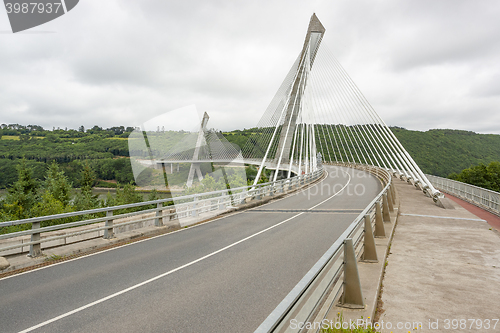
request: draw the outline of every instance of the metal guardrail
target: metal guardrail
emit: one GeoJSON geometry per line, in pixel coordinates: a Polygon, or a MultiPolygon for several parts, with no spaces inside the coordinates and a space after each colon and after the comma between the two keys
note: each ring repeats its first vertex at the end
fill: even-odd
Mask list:
{"type": "Polygon", "coordinates": [[[340,302],[343,306],[351,308],[365,308],[357,268],[358,259],[369,262],[377,262],[374,237],[385,237],[384,222],[390,222],[390,212],[394,211],[395,198],[396,194],[392,182],[392,176],[388,171],[380,168],[359,164],[353,165],[341,165],[369,172],[379,178],[385,186],[382,190],[334,243],[258,328],[254,333],[283,332],[301,332],[301,327],[293,328],[289,321],[294,319],[298,322],[311,322],[315,317],[324,299],[332,293],[334,301],[340,298],[340,302]]]}
{"type": "Polygon", "coordinates": [[[321,168],[313,173],[267,183],[241,187],[229,190],[222,190],[177,197],[110,207],[24,219],[5,222],[0,222],[0,227],[12,226],[32,223],[31,229],[27,230],[0,235],[0,240],[9,239],[20,236],[31,235],[30,242],[20,243],[0,248],[0,254],[8,250],[30,246],[29,256],[35,257],[41,255],[41,244],[47,242],[98,231],[104,231],[103,238],[108,239],[113,237],[114,233],[113,228],[153,220],[155,226],[163,226],[164,219],[174,220],[189,217],[196,217],[201,213],[224,209],[241,204],[248,198],[258,200],[267,195],[270,196],[303,186],[316,180],[324,173],[321,168]],[[106,216],[44,227],[40,227],[40,222],[96,214],[102,213],[106,216]],[[121,218],[126,218],[153,212],[157,213],[150,217],[135,219],[124,223],[114,224],[114,220],[121,218]],[[105,222],[104,226],[73,232],[69,228],[97,223],[105,222]],[[115,211],[131,208],[154,206],[157,207],[134,212],[114,215],[115,211]],[[42,238],[40,234],[63,229],[69,229],[67,234],[50,237],[42,238]]]}
{"type": "Polygon", "coordinates": [[[493,213],[500,216],[500,193],[472,185],[461,182],[432,175],[427,175],[430,182],[438,189],[472,203],[493,213]]]}

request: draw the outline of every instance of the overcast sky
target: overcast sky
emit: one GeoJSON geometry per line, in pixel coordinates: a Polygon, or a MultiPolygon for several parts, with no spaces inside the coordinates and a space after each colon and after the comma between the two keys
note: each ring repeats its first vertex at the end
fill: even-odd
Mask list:
{"type": "Polygon", "coordinates": [[[469,1],[455,0],[327,0],[323,1],[267,0],[237,1],[105,0],[82,0],[74,9],[58,19],[22,33],[12,34],[6,11],[0,8],[0,123],[38,124],[48,129],[53,127],[136,126],[167,111],[195,104],[199,111],[207,111],[210,116],[210,127],[226,130],[248,128],[256,125],[300,51],[311,14],[315,12],[327,30],[323,40],[387,124],[412,129],[453,128],[485,133],[500,133],[500,2],[496,0],[469,1]]]}

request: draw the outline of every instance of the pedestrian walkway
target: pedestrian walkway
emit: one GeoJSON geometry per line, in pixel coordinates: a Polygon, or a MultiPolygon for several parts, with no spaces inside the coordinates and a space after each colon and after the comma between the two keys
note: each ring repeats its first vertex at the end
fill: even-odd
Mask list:
{"type": "Polygon", "coordinates": [[[489,225],[495,229],[500,232],[500,217],[490,212],[461,199],[456,197],[449,194],[445,194],[446,197],[454,201],[467,210],[482,219],[487,221],[489,225]]]}
{"type": "Polygon", "coordinates": [[[377,316],[378,322],[383,325],[382,332],[500,332],[500,237],[499,232],[490,226],[487,222],[454,202],[455,209],[443,209],[438,207],[429,199],[404,182],[395,181],[400,200],[399,217],[387,262],[381,299],[383,303],[381,314],[377,316]]]}

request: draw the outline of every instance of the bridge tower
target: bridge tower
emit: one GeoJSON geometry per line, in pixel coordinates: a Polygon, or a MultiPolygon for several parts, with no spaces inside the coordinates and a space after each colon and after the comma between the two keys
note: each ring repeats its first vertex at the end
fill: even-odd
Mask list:
{"type": "Polygon", "coordinates": [[[393,132],[376,112],[344,69],[322,42],[326,30],[315,14],[310,19],[302,50],[266,111],[257,125],[254,136],[250,137],[242,151],[243,155],[248,161],[259,162],[259,167],[254,184],[258,183],[264,168],[274,170],[272,180],[276,180],[279,172],[285,172],[299,174],[313,172],[318,166],[318,155],[325,162],[350,166],[362,164],[375,166],[391,171],[394,175],[407,180],[436,200],[442,196],[432,185],[417,164],[399,141],[393,132]]]}
{"type": "Polygon", "coordinates": [[[204,179],[200,167],[201,163],[199,162],[195,162],[199,160],[200,147],[205,144],[206,146],[205,137],[206,128],[209,118],[208,114],[205,112],[201,123],[194,151],[186,184],[189,189],[192,186],[194,178],[195,172],[200,182],[204,179]]]}
{"type": "Polygon", "coordinates": [[[276,163],[290,163],[290,152],[297,121],[299,111],[303,106],[302,102],[303,96],[307,83],[309,74],[314,62],[315,56],[319,48],[321,41],[326,30],[325,29],[315,14],[312,14],[303,47],[299,57],[299,66],[294,78],[291,91],[286,102],[287,106],[285,115],[280,134],[277,152],[275,159],[276,163]]]}
{"type": "Polygon", "coordinates": [[[273,110],[273,118],[278,119],[277,123],[273,124],[274,132],[268,143],[267,148],[255,178],[255,185],[259,179],[267,161],[272,161],[275,167],[271,180],[276,181],[280,170],[284,171],[288,170],[288,178],[292,171],[292,165],[296,163],[295,173],[305,173],[314,171],[317,167],[316,159],[317,153],[313,123],[305,121],[303,115],[309,113],[305,110],[308,106],[304,99],[304,96],[313,64],[324,34],[326,30],[314,13],[311,17],[302,49],[296,62],[287,76],[284,83],[278,92],[277,96],[279,100],[277,109],[273,110]],[[283,97],[278,95],[284,93],[283,97]]]}

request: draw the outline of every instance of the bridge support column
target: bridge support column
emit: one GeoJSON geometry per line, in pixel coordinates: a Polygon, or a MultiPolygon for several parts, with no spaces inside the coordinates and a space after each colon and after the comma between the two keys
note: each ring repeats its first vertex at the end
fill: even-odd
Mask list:
{"type": "Polygon", "coordinates": [[[341,306],[349,308],[360,309],[364,309],[364,299],[362,293],[358,270],[357,265],[357,260],[354,249],[352,239],[345,239],[344,244],[344,282],[343,280],[344,289],[343,294],[341,298],[341,306]]]}
{"type": "Polygon", "coordinates": [[[375,225],[375,236],[378,237],[385,237],[385,228],[383,222],[382,210],[382,206],[380,202],[376,202],[376,211],[375,220],[376,218],[375,225]]]}
{"type": "Polygon", "coordinates": [[[383,196],[383,204],[382,202],[383,208],[383,218],[384,222],[391,222],[389,209],[388,198],[387,193],[384,193],[383,196]]]}
{"type": "Polygon", "coordinates": [[[378,261],[377,253],[376,251],[375,240],[372,228],[371,218],[368,214],[364,216],[365,223],[364,230],[364,251],[362,259],[365,262],[370,262],[377,263],[378,261]]]}
{"type": "Polygon", "coordinates": [[[154,224],[157,227],[163,226],[163,216],[162,218],[163,213],[162,209],[163,205],[162,203],[157,203],[157,209],[160,209],[156,211],[156,216],[154,224]]]}

